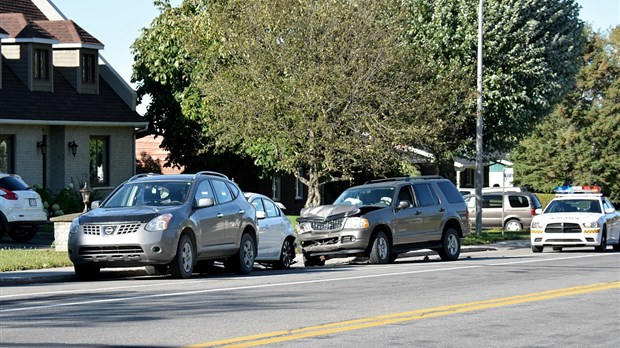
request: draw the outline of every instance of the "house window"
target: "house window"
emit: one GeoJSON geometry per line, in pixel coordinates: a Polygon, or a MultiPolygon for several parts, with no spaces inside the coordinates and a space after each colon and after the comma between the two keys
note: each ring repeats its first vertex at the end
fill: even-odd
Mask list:
{"type": "Polygon", "coordinates": [[[91,186],[109,186],[109,138],[102,136],[92,136],[89,143],[90,165],[90,182],[91,186]]]}
{"type": "Polygon", "coordinates": [[[34,65],[33,69],[34,73],[34,80],[49,80],[49,76],[50,58],[49,50],[45,49],[34,49],[34,59],[33,61],[34,65]]]}
{"type": "Polygon", "coordinates": [[[81,67],[81,78],[83,83],[95,83],[96,81],[95,76],[96,78],[96,56],[93,54],[82,54],[81,58],[82,62],[81,67]]]}
{"type": "Polygon", "coordinates": [[[14,147],[13,143],[14,143],[12,135],[0,135],[0,173],[13,173],[13,159],[14,147]]]}
{"type": "Polygon", "coordinates": [[[304,197],[304,185],[296,176],[295,181],[295,199],[298,200],[302,200],[304,197]]]}
{"type": "Polygon", "coordinates": [[[272,199],[276,201],[280,201],[281,199],[281,176],[277,175],[279,176],[274,176],[272,180],[272,199]]]}

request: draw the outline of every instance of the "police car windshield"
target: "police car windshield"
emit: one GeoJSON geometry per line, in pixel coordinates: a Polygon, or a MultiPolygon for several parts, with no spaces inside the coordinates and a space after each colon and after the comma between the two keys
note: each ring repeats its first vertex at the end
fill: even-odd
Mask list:
{"type": "Polygon", "coordinates": [[[594,199],[566,199],[564,200],[555,200],[550,203],[546,209],[544,213],[601,213],[601,206],[599,201],[594,199]]]}

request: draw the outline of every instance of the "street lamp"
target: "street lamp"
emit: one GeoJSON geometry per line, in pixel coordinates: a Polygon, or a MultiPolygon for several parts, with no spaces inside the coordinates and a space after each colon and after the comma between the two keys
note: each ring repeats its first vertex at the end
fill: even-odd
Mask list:
{"type": "Polygon", "coordinates": [[[84,204],[84,209],[83,211],[84,213],[88,211],[88,203],[90,199],[90,195],[91,191],[89,188],[87,183],[85,181],[83,189],[82,187],[79,191],[82,197],[82,200],[84,204]]]}

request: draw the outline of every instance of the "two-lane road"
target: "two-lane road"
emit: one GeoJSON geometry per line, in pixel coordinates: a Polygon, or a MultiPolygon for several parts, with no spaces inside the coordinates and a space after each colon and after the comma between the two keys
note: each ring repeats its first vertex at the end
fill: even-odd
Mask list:
{"type": "Polygon", "coordinates": [[[392,265],[344,265],[314,268],[294,268],[288,271],[259,271],[243,277],[226,274],[205,275],[186,280],[152,277],[6,287],[0,288],[0,346],[15,347],[175,347],[191,345],[203,346],[390,347],[515,347],[519,346],[554,347],[620,347],[620,252],[595,253],[588,249],[534,254],[527,249],[472,253],[455,262],[441,262],[435,257],[423,262],[420,258],[400,259],[392,265]]]}

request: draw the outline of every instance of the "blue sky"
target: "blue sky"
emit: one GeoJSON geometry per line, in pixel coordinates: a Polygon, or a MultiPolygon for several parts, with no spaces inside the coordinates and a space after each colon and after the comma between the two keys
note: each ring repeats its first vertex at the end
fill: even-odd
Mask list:
{"type": "MultiPolygon", "coordinates": [[[[152,0],[100,0],[96,1],[74,0],[51,0],[64,15],[75,22],[103,43],[106,47],[101,53],[117,72],[128,82],[130,81],[133,61],[130,46],[139,35],[142,28],[150,26],[151,22],[159,13],[152,0]]],[[[576,0],[582,7],[580,17],[598,30],[604,30],[614,26],[620,24],[620,0],[576,0]]],[[[178,5],[182,0],[171,0],[172,5],[178,5]]],[[[138,112],[143,113],[144,106],[138,107],[138,112]]]]}

